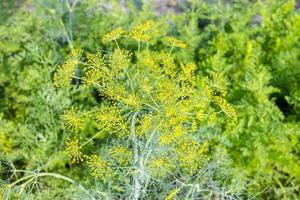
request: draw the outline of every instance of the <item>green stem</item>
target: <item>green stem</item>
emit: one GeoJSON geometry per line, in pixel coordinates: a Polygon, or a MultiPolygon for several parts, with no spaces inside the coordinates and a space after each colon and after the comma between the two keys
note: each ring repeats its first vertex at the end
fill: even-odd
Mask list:
{"type": "Polygon", "coordinates": [[[132,199],[134,200],[138,200],[140,195],[141,190],[141,186],[140,179],[139,177],[140,173],[138,169],[139,169],[139,156],[138,149],[137,140],[135,132],[135,123],[136,117],[138,113],[139,112],[135,112],[132,117],[131,122],[131,138],[133,146],[134,159],[135,173],[133,179],[134,179],[132,195],[132,199]]]}
{"type": "Polygon", "coordinates": [[[173,44],[168,54],[168,56],[169,58],[171,54],[174,47],[174,46],[173,44]]]}
{"type": "Polygon", "coordinates": [[[27,184],[31,181],[39,177],[46,177],[44,176],[52,177],[63,180],[70,183],[78,186],[78,188],[79,188],[87,194],[94,199],[94,198],[83,186],[79,184],[79,185],[72,179],[70,178],[59,174],[46,172],[41,172],[43,173],[36,173],[32,175],[27,176],[20,179],[11,184],[8,185],[9,187],[10,188],[19,183],[25,180],[30,179],[23,184],[27,184]]]}
{"type": "Polygon", "coordinates": [[[140,39],[138,42],[138,54],[140,51],[140,39]]]}
{"type": "Polygon", "coordinates": [[[103,133],[104,129],[102,130],[93,136],[87,141],[78,148],[81,148],[86,145],[96,137],[100,134],[103,133]]]}
{"type": "Polygon", "coordinates": [[[120,50],[120,48],[116,39],[114,39],[115,42],[117,46],[118,50],[120,50]]]}

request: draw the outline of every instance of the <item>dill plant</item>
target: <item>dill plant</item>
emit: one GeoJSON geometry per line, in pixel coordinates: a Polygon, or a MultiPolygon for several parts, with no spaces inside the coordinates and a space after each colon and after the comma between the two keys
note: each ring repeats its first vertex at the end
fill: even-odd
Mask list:
{"type": "Polygon", "coordinates": [[[227,91],[226,85],[220,85],[221,96],[218,92],[218,84],[223,83],[221,74],[215,74],[210,78],[197,79],[196,75],[197,65],[193,63],[183,63],[172,56],[172,52],[177,50],[181,51],[189,47],[182,41],[170,36],[161,38],[170,49],[153,50],[149,44],[155,34],[160,33],[154,21],[147,21],[133,27],[127,32],[120,27],[106,34],[102,39],[103,44],[115,46],[112,51],[106,54],[99,52],[85,55],[82,50],[73,50],[62,65],[57,70],[54,76],[54,84],[60,88],[68,87],[78,68],[83,69],[84,73],[82,77],[75,77],[83,82],[80,86],[83,90],[96,89],[100,95],[104,97],[99,105],[91,110],[80,110],[74,111],[74,107],[61,116],[69,132],[69,138],[66,142],[66,150],[73,164],[85,163],[91,174],[101,183],[104,191],[111,198],[130,198],[134,199],[147,198],[163,198],[169,195],[168,199],[176,195],[188,198],[194,198],[202,194],[191,192],[192,187],[187,183],[199,180],[199,172],[202,166],[208,162],[206,154],[209,142],[199,139],[198,129],[220,111],[225,113],[233,120],[237,119],[236,112],[225,99],[227,91]],[[136,49],[123,49],[118,41],[132,39],[137,43],[136,49]],[[86,121],[93,121],[96,132],[92,135],[83,134],[82,129],[87,125],[86,121]],[[210,83],[216,83],[215,88],[210,83]]]}

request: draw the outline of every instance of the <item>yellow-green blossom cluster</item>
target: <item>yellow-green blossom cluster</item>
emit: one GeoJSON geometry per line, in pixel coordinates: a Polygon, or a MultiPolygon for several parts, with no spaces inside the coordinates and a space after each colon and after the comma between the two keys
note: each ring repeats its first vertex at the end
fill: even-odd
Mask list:
{"type": "Polygon", "coordinates": [[[205,162],[206,158],[205,154],[207,150],[208,143],[206,142],[203,144],[198,143],[200,142],[194,141],[182,141],[176,146],[175,153],[179,162],[183,169],[186,173],[191,174],[195,173],[205,162]]]}
{"type": "Polygon", "coordinates": [[[75,73],[76,69],[77,66],[81,59],[83,51],[80,49],[75,49],[71,51],[71,52],[67,57],[66,61],[58,68],[54,76],[54,85],[57,87],[65,87],[69,86],[72,79],[75,73]]]}
{"type": "Polygon", "coordinates": [[[77,133],[84,128],[84,122],[80,115],[77,113],[76,113],[74,109],[69,109],[71,110],[66,110],[62,116],[62,118],[64,122],[64,124],[67,128],[72,129],[77,133]]]}
{"type": "Polygon", "coordinates": [[[173,162],[174,162],[174,160],[165,156],[161,156],[161,157],[153,159],[149,162],[148,166],[152,173],[155,177],[165,177],[168,173],[170,174],[174,168],[175,166],[173,162]]]}
{"type": "Polygon", "coordinates": [[[110,176],[112,176],[112,170],[110,166],[110,163],[104,160],[105,159],[100,156],[96,155],[90,155],[92,156],[87,156],[87,160],[86,162],[89,168],[92,175],[101,179],[104,179],[110,176]]]}
{"type": "Polygon", "coordinates": [[[175,47],[186,48],[187,46],[183,41],[173,37],[167,36],[163,39],[171,45],[171,46],[175,47]]]}
{"type": "Polygon", "coordinates": [[[66,151],[71,160],[72,163],[78,163],[82,161],[83,161],[83,155],[81,151],[81,146],[80,148],[78,138],[73,138],[72,140],[69,138],[68,138],[65,144],[66,151]]]}
{"type": "Polygon", "coordinates": [[[125,31],[121,28],[116,28],[118,29],[115,29],[108,33],[103,36],[102,41],[105,44],[110,43],[108,42],[114,41],[120,38],[125,31]]]}
{"type": "Polygon", "coordinates": [[[156,26],[154,22],[154,21],[149,20],[141,24],[134,26],[131,30],[129,34],[129,38],[130,37],[138,41],[142,41],[146,42],[151,40],[153,32],[156,32],[157,30],[155,26],[156,26]]]}
{"type": "MultiPolygon", "coordinates": [[[[186,48],[186,44],[182,41],[172,37],[163,38],[171,45],[170,53],[152,50],[148,48],[137,52],[132,52],[121,48],[118,44],[116,49],[107,55],[99,53],[93,54],[87,54],[87,61],[81,63],[84,67],[83,86],[93,88],[104,97],[98,108],[89,115],[96,124],[97,133],[85,141],[80,147],[77,139],[66,144],[66,149],[73,160],[79,161],[82,156],[80,150],[92,140],[97,140],[98,133],[106,133],[105,143],[110,146],[102,150],[109,155],[104,157],[99,155],[86,156],[86,163],[90,168],[93,175],[103,179],[113,173],[126,174],[130,177],[143,176],[133,180],[140,181],[149,174],[158,178],[170,176],[176,168],[176,172],[192,174],[196,173],[205,162],[205,154],[207,150],[207,143],[200,143],[197,134],[199,128],[205,122],[213,124],[216,120],[216,114],[213,102],[219,106],[223,112],[235,119],[237,114],[224,98],[227,93],[226,82],[220,74],[214,73],[211,80],[207,79],[197,80],[196,73],[197,67],[195,63],[184,63],[171,55],[173,47],[186,48]],[[134,169],[130,172],[121,170],[134,169]],[[125,165],[127,167],[119,167],[125,165]]],[[[147,42],[151,39],[156,28],[154,22],[148,21],[132,28],[129,32],[129,36],[140,43],[142,41],[147,42]]],[[[64,116],[66,127],[76,129],[78,133],[82,128],[80,116],[73,111],[67,111],[64,116]]],[[[105,35],[103,39],[104,43],[115,41],[124,33],[123,29],[117,29],[105,35]]]]}

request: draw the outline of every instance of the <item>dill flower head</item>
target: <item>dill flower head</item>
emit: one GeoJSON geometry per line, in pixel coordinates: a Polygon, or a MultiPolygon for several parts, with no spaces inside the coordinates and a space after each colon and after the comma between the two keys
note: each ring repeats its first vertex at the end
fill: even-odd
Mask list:
{"type": "Polygon", "coordinates": [[[116,146],[109,150],[109,153],[112,158],[119,164],[121,165],[125,165],[129,163],[131,161],[132,157],[132,155],[133,155],[131,150],[126,147],[120,146],[116,146]]]}
{"type": "Polygon", "coordinates": [[[109,70],[104,70],[107,69],[107,66],[104,59],[102,54],[99,52],[95,54],[88,54],[87,57],[87,62],[88,66],[85,66],[84,70],[85,72],[85,76],[83,77],[83,81],[84,85],[89,86],[98,84],[101,80],[109,78],[108,77],[109,70]]]}
{"type": "Polygon", "coordinates": [[[164,156],[163,156],[159,158],[152,159],[148,165],[149,168],[152,173],[155,177],[164,177],[169,173],[175,168],[175,166],[172,162],[172,159],[164,156]]]}
{"type": "Polygon", "coordinates": [[[145,42],[149,41],[152,37],[152,33],[158,32],[157,31],[156,27],[155,29],[155,22],[150,20],[138,25],[137,25],[132,28],[130,34],[129,32],[129,37],[130,37],[138,41],[145,41],[145,42]]]}
{"type": "Polygon", "coordinates": [[[234,108],[224,99],[218,96],[216,96],[214,97],[214,101],[215,101],[217,105],[219,105],[223,112],[227,115],[234,120],[238,119],[237,118],[237,114],[234,108]]]}
{"type": "Polygon", "coordinates": [[[131,54],[129,51],[122,49],[117,49],[115,50],[114,50],[113,54],[109,56],[109,60],[108,61],[110,68],[109,74],[107,74],[108,76],[113,77],[124,70],[129,67],[131,58],[131,54]]]}
{"type": "Polygon", "coordinates": [[[119,39],[125,31],[121,28],[116,28],[118,29],[115,29],[110,32],[105,34],[102,39],[103,44],[107,44],[112,41],[119,39]]]}
{"type": "Polygon", "coordinates": [[[175,47],[183,48],[183,49],[187,47],[187,46],[183,41],[170,36],[166,36],[165,38],[164,36],[164,40],[172,46],[175,47]]]}
{"type": "Polygon", "coordinates": [[[76,67],[76,62],[72,61],[67,61],[59,67],[56,72],[53,79],[54,79],[54,86],[58,88],[61,87],[61,88],[69,86],[72,79],[73,74],[75,73],[76,67]]]}
{"type": "Polygon", "coordinates": [[[73,49],[67,57],[67,60],[70,61],[79,62],[81,59],[83,54],[83,50],[81,49],[73,49]]]}
{"type": "Polygon", "coordinates": [[[60,87],[65,87],[69,86],[73,76],[75,74],[76,68],[82,57],[83,51],[80,49],[73,49],[67,57],[65,63],[58,67],[58,68],[55,74],[54,75],[54,86],[59,88],[60,87]]]}
{"type": "Polygon", "coordinates": [[[71,140],[72,139],[68,138],[65,144],[65,148],[67,153],[70,158],[72,163],[78,163],[83,161],[83,155],[81,151],[79,150],[81,149],[79,145],[78,138],[75,138],[71,140]]]}
{"type": "Polygon", "coordinates": [[[186,172],[190,174],[194,173],[205,163],[206,159],[205,153],[207,150],[208,143],[206,142],[201,145],[199,142],[195,141],[180,141],[177,146],[175,152],[176,155],[179,162],[179,163],[184,170],[186,172]]]}
{"type": "Polygon", "coordinates": [[[89,168],[92,175],[101,179],[104,179],[108,177],[112,176],[112,170],[110,166],[110,163],[106,161],[100,156],[94,155],[90,155],[92,156],[87,156],[87,160],[86,162],[89,168]]]}
{"type": "Polygon", "coordinates": [[[66,128],[72,129],[77,133],[84,128],[84,122],[80,115],[78,113],[77,114],[73,108],[69,110],[66,110],[62,116],[63,122],[64,120],[64,126],[65,124],[66,128]]]}
{"type": "Polygon", "coordinates": [[[166,196],[164,200],[174,200],[174,199],[176,195],[180,190],[180,188],[174,188],[174,189],[170,191],[168,195],[166,196]]]}

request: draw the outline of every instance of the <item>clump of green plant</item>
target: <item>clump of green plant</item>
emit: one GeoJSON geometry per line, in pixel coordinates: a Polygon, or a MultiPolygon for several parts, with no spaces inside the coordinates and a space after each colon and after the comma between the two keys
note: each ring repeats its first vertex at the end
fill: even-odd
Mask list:
{"type": "Polygon", "coordinates": [[[223,74],[230,88],[228,95],[229,101],[233,103],[239,114],[239,120],[227,122],[219,120],[213,130],[219,134],[208,134],[213,154],[215,153],[215,160],[225,158],[223,168],[228,170],[232,179],[225,184],[231,185],[231,190],[238,190],[242,193],[246,192],[247,197],[257,197],[265,199],[293,199],[298,198],[299,183],[299,146],[295,141],[299,140],[300,136],[298,100],[299,87],[299,73],[300,73],[298,52],[299,42],[299,11],[295,10],[295,1],[279,1],[255,2],[257,3],[241,2],[225,7],[216,6],[207,8],[207,14],[202,17],[208,21],[204,29],[205,37],[202,41],[199,53],[199,65],[206,70],[199,72],[204,74],[214,72],[223,74]]]}
{"type": "MultiPolygon", "coordinates": [[[[207,163],[206,151],[208,147],[208,143],[199,139],[197,132],[201,125],[216,115],[218,107],[233,120],[237,118],[235,110],[228,104],[224,97],[228,89],[223,85],[220,95],[215,93],[215,89],[208,85],[209,79],[198,80],[195,74],[197,67],[195,63],[182,63],[171,55],[178,48],[185,49],[186,45],[183,41],[169,36],[161,38],[171,48],[167,50],[155,50],[149,45],[154,33],[160,32],[153,21],[147,21],[141,24],[134,26],[127,32],[121,28],[116,29],[104,35],[102,40],[104,44],[116,46],[112,52],[105,54],[101,53],[89,54],[85,56],[82,50],[73,50],[67,58],[64,64],[59,67],[54,76],[54,84],[61,89],[69,86],[73,78],[81,80],[80,87],[84,90],[95,88],[103,98],[100,104],[92,110],[82,111],[73,107],[65,112],[62,118],[66,127],[69,131],[69,138],[66,142],[66,150],[71,160],[75,165],[84,162],[92,174],[102,183],[103,191],[112,198],[130,197],[134,199],[144,198],[148,196],[155,199],[175,193],[180,196],[186,195],[189,199],[202,194],[198,192],[191,192],[194,188],[188,185],[189,182],[197,181],[201,167],[207,163]],[[128,50],[121,47],[118,41],[128,39],[137,41],[137,49],[128,50]],[[95,134],[91,135],[84,131],[92,122],[95,134]],[[84,72],[82,77],[75,76],[79,68],[84,72]]],[[[222,77],[220,74],[214,74],[214,81],[221,81],[222,77]]]]}

